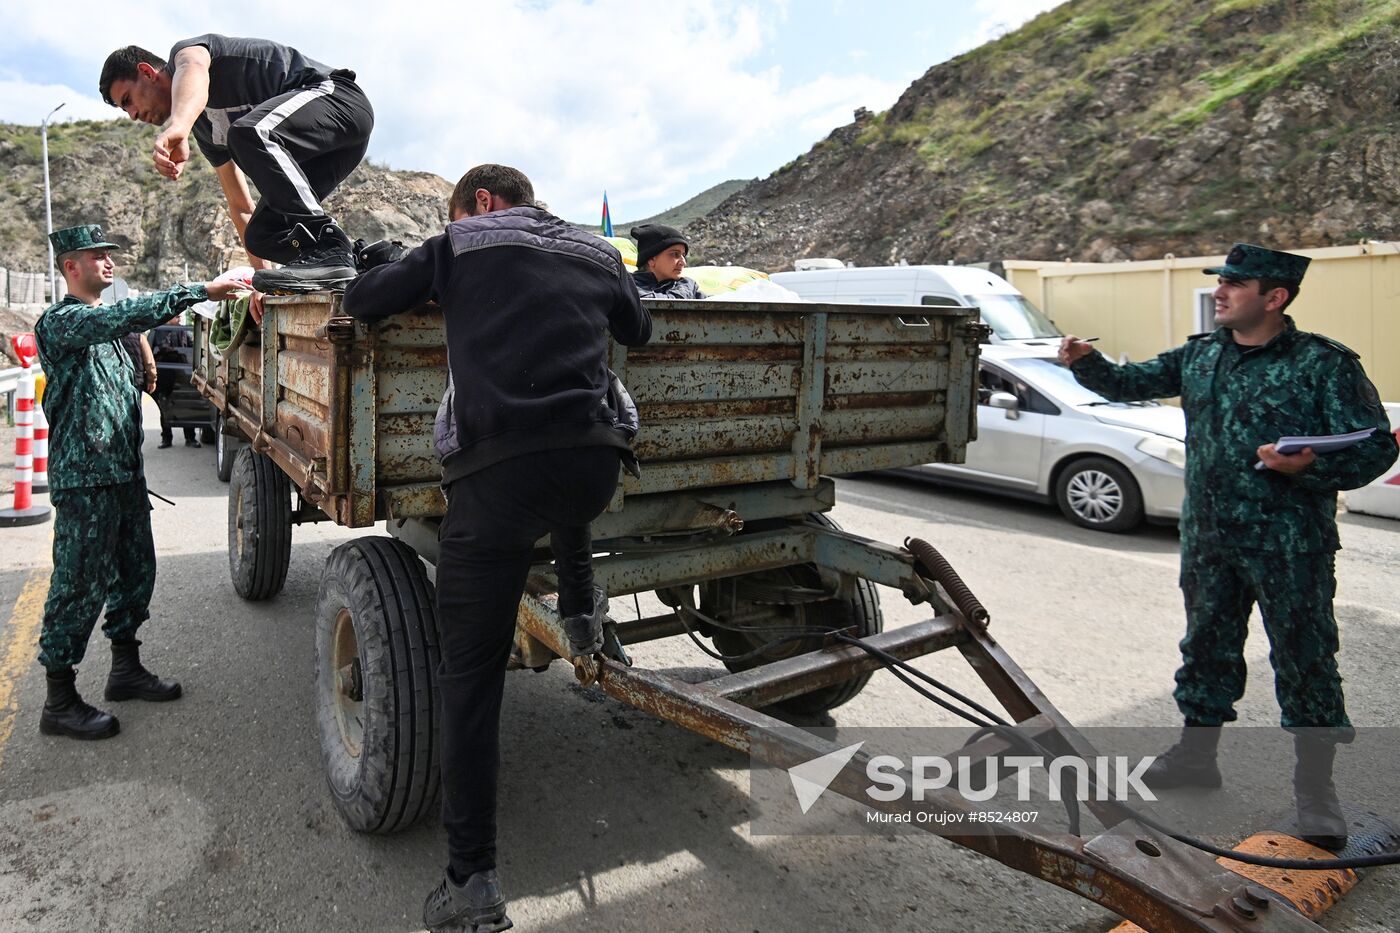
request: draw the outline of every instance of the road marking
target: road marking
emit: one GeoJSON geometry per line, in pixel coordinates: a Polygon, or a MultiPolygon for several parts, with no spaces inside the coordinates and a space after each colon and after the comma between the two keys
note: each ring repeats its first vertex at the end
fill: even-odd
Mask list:
{"type": "Polygon", "coordinates": [[[20,677],[34,661],[37,634],[41,624],[44,605],[49,589],[50,573],[46,567],[31,572],[16,600],[5,629],[7,635],[0,664],[0,768],[2,768],[4,752],[14,727],[18,711],[17,690],[20,677]]]}

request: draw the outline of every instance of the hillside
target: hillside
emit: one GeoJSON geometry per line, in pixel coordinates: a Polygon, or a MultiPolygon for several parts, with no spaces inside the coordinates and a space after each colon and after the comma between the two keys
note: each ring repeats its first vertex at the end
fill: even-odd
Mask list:
{"type": "MultiPolygon", "coordinates": [[[[149,153],[157,131],[151,127],[118,121],[77,121],[50,126],[49,145],[54,228],[89,222],[101,223],[107,235],[125,247],[119,259],[119,274],[137,287],[153,288],[183,278],[188,261],[190,278],[201,279],[227,266],[239,244],[213,169],[196,154],[178,182],[171,182],[154,173],[149,153]]],[[[395,237],[413,244],[441,230],[446,222],[446,203],[452,185],[431,173],[393,171],[364,162],[326,203],[330,212],[340,220],[351,237],[395,237]]],[[[21,270],[43,271],[47,262],[40,128],[0,123],[0,266],[21,270]]]]}
{"type": "Polygon", "coordinates": [[[1110,260],[1221,253],[1236,239],[1302,248],[1400,236],[1400,0],[1156,0],[1127,5],[1111,0],[1072,0],[994,42],[927,71],[885,114],[864,113],[767,178],[753,182],[687,229],[697,259],[782,270],[796,257],[829,255],[862,263],[973,261],[1001,258],[1110,260]]]}
{"type": "MultiPolygon", "coordinates": [[[[614,234],[626,237],[632,228],[643,224],[658,223],[684,230],[689,225],[714,210],[731,196],[750,184],[750,180],[734,179],[717,184],[680,204],[665,211],[642,219],[623,222],[614,222],[614,234]]],[[[594,233],[601,233],[601,224],[574,223],[581,229],[594,233]]]]}

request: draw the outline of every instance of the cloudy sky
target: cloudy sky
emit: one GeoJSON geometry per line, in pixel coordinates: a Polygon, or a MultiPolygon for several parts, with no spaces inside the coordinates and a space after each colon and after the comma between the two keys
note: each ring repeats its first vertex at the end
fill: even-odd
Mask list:
{"type": "Polygon", "coordinates": [[[76,0],[53,8],[41,3],[13,4],[0,35],[0,121],[34,125],[61,101],[60,118],[120,118],[95,90],[103,59],[115,47],[135,43],[163,55],[179,39],[206,32],[274,38],[332,66],[354,68],[377,113],[369,156],[395,168],[433,171],[453,181],[471,165],[490,160],[515,165],[532,177],[540,197],[567,219],[597,223],[604,188],[616,221],[636,219],[673,206],[721,180],[765,176],[850,119],[857,106],[883,111],[927,68],[1019,25],[1059,0],[812,0],[644,2],[625,0],[415,0],[293,4],[283,0],[243,0],[203,11],[187,1],[153,0],[120,6],[76,0]]]}

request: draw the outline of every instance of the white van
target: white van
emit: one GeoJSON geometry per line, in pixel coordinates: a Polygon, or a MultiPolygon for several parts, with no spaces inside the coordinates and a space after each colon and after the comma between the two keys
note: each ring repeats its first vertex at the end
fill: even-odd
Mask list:
{"type": "Polygon", "coordinates": [[[983,321],[993,329],[992,343],[1057,346],[1062,333],[1039,309],[1006,280],[989,271],[974,267],[923,265],[868,267],[845,267],[837,260],[800,260],[799,271],[772,273],[769,279],[808,300],[839,303],[979,307],[983,321]]]}

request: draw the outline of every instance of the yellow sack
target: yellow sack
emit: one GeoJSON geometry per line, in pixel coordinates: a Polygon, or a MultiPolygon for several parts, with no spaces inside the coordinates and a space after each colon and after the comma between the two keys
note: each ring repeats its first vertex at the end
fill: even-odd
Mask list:
{"type": "Polygon", "coordinates": [[[615,237],[600,237],[618,249],[629,272],[637,269],[637,251],[636,246],[628,237],[613,236],[615,237]]]}
{"type": "Polygon", "coordinates": [[[701,292],[708,297],[731,292],[750,282],[769,279],[768,274],[757,270],[734,266],[689,266],[681,274],[696,281],[701,292]]]}

